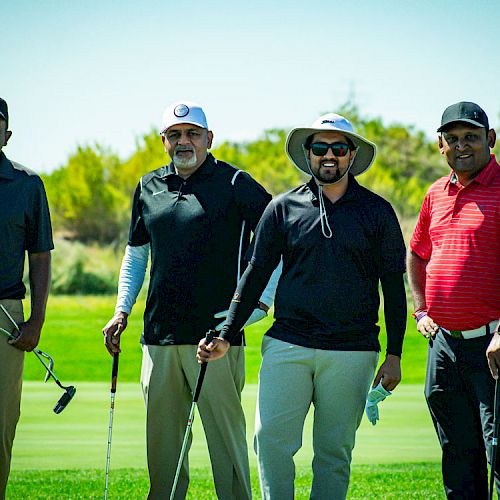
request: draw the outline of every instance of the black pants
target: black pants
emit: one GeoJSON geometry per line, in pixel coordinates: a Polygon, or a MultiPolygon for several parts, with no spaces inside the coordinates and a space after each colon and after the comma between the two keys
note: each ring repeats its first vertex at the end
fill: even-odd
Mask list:
{"type": "MultiPolygon", "coordinates": [[[[445,491],[448,499],[486,499],[488,490],[488,473],[486,457],[490,458],[493,433],[494,402],[495,382],[490,373],[487,363],[485,353],[491,339],[490,335],[472,339],[456,339],[440,331],[429,344],[425,396],[442,449],[442,472],[445,491]]],[[[497,491],[500,491],[500,457],[498,457],[495,476],[497,491]]]]}

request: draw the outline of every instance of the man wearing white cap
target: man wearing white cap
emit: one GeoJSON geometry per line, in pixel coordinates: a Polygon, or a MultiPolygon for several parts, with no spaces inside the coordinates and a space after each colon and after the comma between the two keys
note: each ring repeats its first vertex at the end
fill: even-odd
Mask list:
{"type": "MultiPolygon", "coordinates": [[[[168,498],[173,482],[197,376],[196,345],[209,329],[222,327],[234,289],[238,281],[249,238],[271,196],[250,175],[214,158],[208,151],[214,139],[202,108],[195,103],[185,101],[168,106],[163,116],[161,139],[172,162],[141,177],[134,196],[129,240],[122,266],[115,314],[103,330],[107,349],[112,355],[120,351],[119,340],[143,281],[149,253],[151,251],[151,273],[141,341],[143,345],[143,361],[141,378],[147,413],[147,452],[150,481],[149,498],[168,498]]],[[[248,499],[251,494],[245,424],[240,398],[244,382],[244,363],[243,336],[240,330],[227,358],[207,370],[198,405],[208,444],[217,495],[221,499],[248,499]]],[[[262,319],[273,300],[273,293],[268,291],[254,305],[254,311],[248,324],[262,319]]],[[[185,498],[189,481],[188,461],[186,455],[174,498],[185,498]]]]}
{"type": "MultiPolygon", "coordinates": [[[[405,269],[405,248],[397,218],[389,203],[358,184],[354,177],[370,168],[375,156],[375,145],[354,132],[352,126],[344,117],[331,113],[321,117],[310,127],[293,129],[287,137],[286,151],[295,166],[312,177],[310,181],[274,199],[267,207],[257,228],[253,255],[233,298],[226,323],[219,337],[207,346],[203,340],[199,344],[198,359],[205,361],[219,358],[231,345],[237,331],[251,313],[252,306],[278,262],[283,258],[283,269],[276,293],[274,323],[263,339],[256,421],[255,449],[257,453],[262,494],[265,499],[290,499],[294,497],[295,468],[293,457],[301,446],[304,420],[311,404],[315,406],[313,436],[314,457],[311,499],[342,499],[346,497],[349,482],[351,455],[370,385],[373,380],[372,399],[381,401],[401,380],[400,359],[406,320],[406,304],[403,277],[405,269]],[[380,348],[378,336],[379,281],[382,286],[387,333],[387,354],[374,379],[380,348]]],[[[373,424],[379,418],[371,399],[368,415],[373,424]]]]}

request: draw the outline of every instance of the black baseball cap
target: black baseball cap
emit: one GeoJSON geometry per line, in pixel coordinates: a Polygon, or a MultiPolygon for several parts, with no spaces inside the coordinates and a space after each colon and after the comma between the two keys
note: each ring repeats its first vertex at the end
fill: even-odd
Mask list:
{"type": "Polygon", "coordinates": [[[443,113],[441,121],[441,125],[436,131],[441,132],[450,124],[456,122],[464,122],[469,123],[477,127],[485,128],[488,132],[489,126],[488,117],[482,108],[478,105],[472,102],[462,101],[447,107],[443,113]]]}
{"type": "Polygon", "coordinates": [[[9,122],[8,115],[8,108],[7,103],[4,99],[0,98],[0,118],[1,118],[5,120],[7,125],[7,130],[8,128],[8,120],[9,122]]]}

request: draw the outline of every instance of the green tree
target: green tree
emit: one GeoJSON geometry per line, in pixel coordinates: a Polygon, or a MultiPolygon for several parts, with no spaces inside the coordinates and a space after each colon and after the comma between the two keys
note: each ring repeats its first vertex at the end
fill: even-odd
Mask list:
{"type": "Polygon", "coordinates": [[[93,241],[108,243],[115,240],[124,229],[125,220],[123,206],[127,201],[127,197],[122,192],[117,182],[121,164],[119,158],[108,150],[96,144],[94,148],[89,146],[79,147],[75,153],[71,155],[66,165],[57,170],[51,175],[45,178],[48,196],[55,223],[55,228],[65,233],[66,237],[84,242],[93,241]]]}

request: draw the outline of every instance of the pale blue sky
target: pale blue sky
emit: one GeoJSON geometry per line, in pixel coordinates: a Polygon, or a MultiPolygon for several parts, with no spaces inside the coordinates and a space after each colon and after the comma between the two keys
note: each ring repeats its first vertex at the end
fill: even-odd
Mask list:
{"type": "Polygon", "coordinates": [[[266,128],[309,124],[323,111],[335,111],[353,92],[363,116],[380,116],[387,122],[413,124],[432,138],[445,106],[460,100],[475,100],[486,110],[493,125],[498,127],[500,107],[500,0],[418,0],[287,1],[255,0],[248,2],[223,1],[121,0],[1,0],[0,95],[9,102],[13,136],[5,152],[9,157],[37,171],[47,172],[63,164],[79,144],[100,142],[125,157],[133,151],[137,137],[159,125],[164,107],[175,100],[195,100],[203,105],[217,142],[253,138],[266,128]]]}

